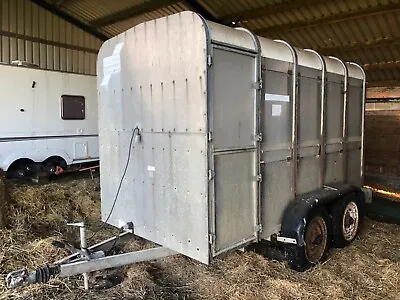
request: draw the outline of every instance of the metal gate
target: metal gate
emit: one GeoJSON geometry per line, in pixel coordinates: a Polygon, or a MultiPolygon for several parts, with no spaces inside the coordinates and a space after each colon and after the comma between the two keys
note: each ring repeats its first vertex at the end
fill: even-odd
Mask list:
{"type": "Polygon", "coordinates": [[[255,85],[257,78],[257,54],[225,47],[213,46],[212,87],[213,94],[211,123],[212,133],[212,156],[214,168],[213,180],[214,195],[213,220],[215,239],[212,248],[214,256],[219,254],[242,246],[257,239],[258,225],[258,178],[257,121],[257,91],[255,85]]]}

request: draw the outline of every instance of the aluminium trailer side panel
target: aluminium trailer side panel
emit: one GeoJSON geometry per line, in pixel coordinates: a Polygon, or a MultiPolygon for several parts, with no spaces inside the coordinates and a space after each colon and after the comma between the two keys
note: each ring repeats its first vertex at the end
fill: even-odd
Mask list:
{"type": "Polygon", "coordinates": [[[342,138],[343,118],[343,90],[344,80],[342,75],[334,74],[330,72],[327,72],[327,83],[326,128],[326,166],[325,183],[328,184],[343,182],[344,178],[343,161],[343,142],[342,138]]]}
{"type": "Polygon", "coordinates": [[[359,121],[363,118],[364,111],[359,107],[363,107],[363,83],[362,75],[356,73],[353,75],[352,71],[352,66],[348,65],[350,74],[348,90],[347,125],[347,182],[356,186],[363,186],[363,179],[360,175],[362,167],[362,157],[361,153],[362,149],[362,135],[363,133],[362,122],[359,121]]]}
{"type": "MultiPolygon", "coordinates": [[[[266,238],[279,231],[282,214],[288,204],[293,198],[292,174],[293,160],[291,149],[292,108],[292,96],[293,64],[264,57],[264,74],[263,78],[265,98],[263,102],[264,108],[262,112],[263,132],[264,139],[262,146],[264,179],[263,184],[263,232],[262,236],[266,238]],[[273,65],[280,66],[277,68],[273,65]]],[[[320,164],[319,146],[321,114],[321,85],[320,70],[303,66],[299,66],[297,79],[298,83],[297,99],[298,103],[298,134],[298,154],[297,161],[298,167],[296,177],[296,194],[303,194],[319,188],[320,164]]]]}
{"type": "Polygon", "coordinates": [[[261,149],[262,170],[263,176],[261,205],[263,230],[260,237],[268,240],[272,234],[279,232],[284,211],[293,198],[294,189],[297,195],[315,190],[326,184],[347,182],[360,187],[362,183],[361,172],[361,155],[363,75],[346,65],[349,70],[346,110],[346,123],[344,123],[345,86],[346,74],[342,64],[334,58],[322,57],[324,64],[306,56],[304,50],[296,49],[298,61],[296,76],[296,92],[293,94],[293,75],[294,65],[288,50],[282,49],[279,53],[270,41],[261,38],[263,55],[263,92],[265,96],[263,103],[262,117],[263,141],[261,149]],[[294,161],[292,149],[293,133],[293,121],[297,122],[295,131],[297,152],[297,165],[294,181],[293,176],[294,161]],[[297,119],[293,119],[293,96],[297,97],[297,119]]]}
{"type": "Polygon", "coordinates": [[[287,158],[291,157],[291,144],[292,110],[291,106],[292,96],[292,76],[291,71],[293,67],[293,63],[285,62],[274,59],[263,57],[263,81],[262,124],[263,141],[261,147],[261,157],[263,162],[261,171],[263,175],[262,188],[262,237],[266,238],[280,230],[280,226],[282,213],[292,198],[291,172],[293,160],[287,158]],[[275,95],[282,95],[281,99],[275,95]]]}
{"type": "Polygon", "coordinates": [[[102,219],[119,228],[128,222],[133,222],[135,234],[148,240],[169,248],[205,263],[209,262],[208,210],[207,143],[207,48],[206,31],[202,19],[193,13],[184,13],[159,19],[141,24],[107,41],[101,48],[98,59],[99,119],[101,174],[102,219]],[[130,161],[113,209],[119,184],[127,161],[132,133],[136,125],[140,130],[142,138],[141,143],[133,143],[131,153],[130,161]]]}
{"type": "Polygon", "coordinates": [[[298,127],[298,159],[297,182],[297,194],[301,194],[313,191],[319,188],[320,164],[319,145],[321,114],[321,70],[302,66],[298,67],[298,78],[299,82],[298,87],[298,100],[299,104],[298,111],[299,116],[298,127]]]}

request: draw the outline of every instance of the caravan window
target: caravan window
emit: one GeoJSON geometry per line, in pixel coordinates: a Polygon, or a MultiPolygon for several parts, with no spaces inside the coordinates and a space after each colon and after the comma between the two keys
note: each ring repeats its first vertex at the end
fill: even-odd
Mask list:
{"type": "Polygon", "coordinates": [[[83,96],[69,95],[62,95],[61,98],[61,116],[63,120],[81,120],[85,119],[85,97],[83,96]]]}

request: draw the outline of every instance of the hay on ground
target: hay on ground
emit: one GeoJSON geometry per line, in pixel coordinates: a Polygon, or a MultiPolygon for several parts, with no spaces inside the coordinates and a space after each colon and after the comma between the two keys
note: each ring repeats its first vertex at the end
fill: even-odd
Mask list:
{"type": "MultiPolygon", "coordinates": [[[[206,266],[186,257],[179,255],[151,262],[141,263],[114,270],[99,272],[90,276],[92,285],[96,276],[107,273],[122,274],[125,279],[122,283],[108,290],[86,292],[82,290],[82,280],[80,276],[51,280],[47,285],[35,285],[8,291],[1,280],[0,284],[0,299],[232,299],[236,300],[243,299],[400,299],[400,243],[399,226],[375,222],[367,219],[358,239],[350,246],[342,250],[332,249],[327,261],[309,271],[301,273],[290,270],[284,262],[267,259],[255,251],[235,252],[218,259],[211,266],[206,266]]],[[[72,243],[78,240],[77,230],[65,227],[64,217],[95,223],[99,221],[100,206],[98,181],[92,183],[91,179],[61,183],[54,182],[41,186],[10,186],[11,203],[8,210],[9,220],[8,228],[0,231],[0,269],[2,274],[26,266],[31,269],[63,257],[67,253],[50,245],[53,239],[63,239],[72,243]]],[[[149,247],[150,243],[137,239],[124,245],[121,251],[130,251],[149,247]]],[[[96,238],[100,239],[115,233],[105,230],[96,238]]]]}
{"type": "Polygon", "coordinates": [[[8,201],[8,193],[6,187],[6,180],[4,172],[0,169],[0,228],[3,228],[6,224],[6,208],[8,201]]]}

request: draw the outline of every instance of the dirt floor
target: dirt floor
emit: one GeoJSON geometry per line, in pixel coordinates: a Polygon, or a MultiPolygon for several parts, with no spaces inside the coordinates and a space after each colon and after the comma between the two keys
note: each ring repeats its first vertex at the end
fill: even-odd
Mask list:
{"type": "MultiPolygon", "coordinates": [[[[152,262],[139,264],[106,272],[91,274],[92,286],[95,282],[95,276],[107,275],[117,277],[124,277],[122,283],[106,290],[85,292],[82,288],[82,280],[80,276],[66,279],[55,279],[44,285],[35,285],[8,291],[2,279],[0,283],[0,299],[250,299],[400,299],[400,226],[376,222],[366,218],[361,235],[352,245],[344,249],[332,249],[327,261],[307,272],[299,273],[288,269],[284,262],[267,259],[260,253],[253,251],[235,252],[219,259],[208,267],[180,255],[152,262]]],[[[99,180],[83,179],[74,181],[60,181],[38,186],[9,184],[11,202],[8,206],[7,229],[0,231],[0,272],[5,276],[8,272],[25,266],[31,269],[64,257],[67,253],[50,245],[52,240],[63,240],[73,243],[78,241],[76,230],[66,227],[64,217],[87,221],[92,230],[97,231],[100,211],[99,180]]],[[[138,239],[124,246],[125,251],[148,247],[148,243],[138,239]]],[[[114,230],[104,229],[94,238],[99,239],[115,234],[114,230]]]]}

